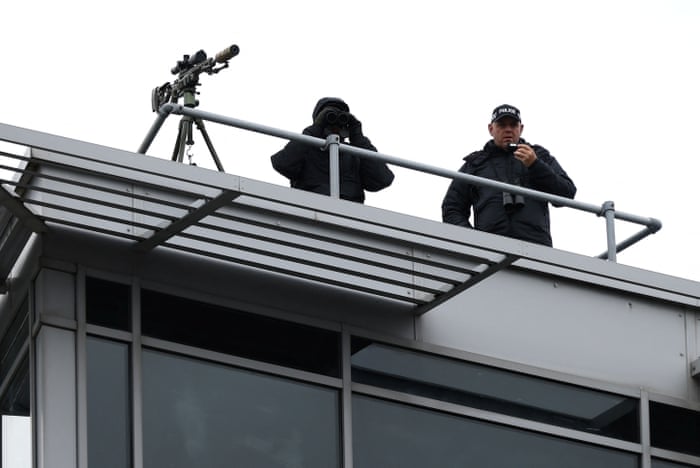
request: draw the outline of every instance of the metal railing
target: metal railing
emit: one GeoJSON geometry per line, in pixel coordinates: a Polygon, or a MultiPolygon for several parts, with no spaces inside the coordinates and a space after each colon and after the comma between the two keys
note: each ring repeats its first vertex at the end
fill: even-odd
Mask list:
{"type": "Polygon", "coordinates": [[[606,218],[607,250],[597,257],[615,262],[617,253],[661,229],[662,224],[658,219],[640,216],[616,210],[612,201],[607,201],[600,205],[586,203],[560,196],[455,171],[449,170],[364,149],[341,143],[338,135],[331,135],[325,139],[283,130],[255,123],[220,115],[173,103],[168,103],[161,106],[156,119],[138,150],[139,153],[145,154],[168,116],[174,113],[191,118],[204,120],[319,147],[328,148],[330,161],[330,197],[339,198],[339,159],[341,151],[361,157],[373,159],[397,166],[452,179],[460,179],[471,183],[546,201],[559,206],[564,206],[591,213],[606,218]],[[615,238],[615,218],[644,226],[640,231],[617,244],[615,238]]]}

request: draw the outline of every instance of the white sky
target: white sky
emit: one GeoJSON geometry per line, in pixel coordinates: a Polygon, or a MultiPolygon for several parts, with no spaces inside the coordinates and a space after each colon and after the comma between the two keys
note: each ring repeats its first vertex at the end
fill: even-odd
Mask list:
{"type": "MultiPolygon", "coordinates": [[[[506,102],[521,108],[525,139],[549,148],[578,186],[577,200],[596,205],[612,199],[618,210],[663,221],[661,231],[620,253],[617,262],[700,281],[697,181],[700,176],[699,93],[700,0],[590,0],[585,2],[508,0],[356,1],[349,2],[244,0],[228,3],[217,1],[14,1],[3,6],[0,30],[1,89],[0,122],[136,152],[154,120],[150,102],[151,89],[177,78],[169,70],[185,55],[204,49],[210,56],[235,43],[242,52],[219,75],[201,77],[199,109],[296,132],[310,124],[312,108],[318,98],[327,95],[344,97],[381,153],[456,171],[466,154],[482,147],[489,137],[486,126],[493,107],[506,102]]],[[[287,141],[209,123],[207,128],[226,172],[286,186],[289,182],[271,168],[269,157],[287,141]]],[[[393,167],[397,177],[391,188],[368,196],[366,204],[440,221],[440,205],[449,180],[393,167]]],[[[592,214],[552,208],[554,247],[595,257],[606,249],[605,220],[592,214]]],[[[147,154],[169,160],[175,143],[178,116],[170,116],[147,154]]],[[[193,153],[197,165],[215,168],[202,137],[196,132],[193,153]]],[[[643,227],[617,221],[617,240],[622,241],[643,227]]]]}

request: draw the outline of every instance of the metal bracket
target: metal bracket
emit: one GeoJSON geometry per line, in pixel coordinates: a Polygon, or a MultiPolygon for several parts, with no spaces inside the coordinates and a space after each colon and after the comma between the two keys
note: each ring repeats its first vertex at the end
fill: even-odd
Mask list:
{"type": "Polygon", "coordinates": [[[338,134],[329,134],[326,139],[324,146],[321,147],[322,151],[328,149],[331,145],[340,143],[340,138],[338,134]]]}
{"type": "Polygon", "coordinates": [[[695,378],[700,380],[700,358],[698,358],[690,364],[690,366],[691,376],[695,378]]]}

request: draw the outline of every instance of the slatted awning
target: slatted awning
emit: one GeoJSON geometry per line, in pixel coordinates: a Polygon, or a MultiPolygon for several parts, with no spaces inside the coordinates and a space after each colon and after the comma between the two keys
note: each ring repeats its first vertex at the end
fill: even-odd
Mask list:
{"type": "Polygon", "coordinates": [[[129,240],[138,252],[166,248],[273,272],[423,306],[442,300],[510,265],[518,256],[457,241],[441,232],[441,224],[366,206],[214,171],[0,124],[0,138],[28,147],[26,154],[2,153],[5,161],[15,161],[1,168],[15,175],[2,180],[4,188],[0,196],[0,233],[3,237],[0,279],[5,280],[15,259],[31,232],[41,232],[55,226],[65,226],[129,240]]]}

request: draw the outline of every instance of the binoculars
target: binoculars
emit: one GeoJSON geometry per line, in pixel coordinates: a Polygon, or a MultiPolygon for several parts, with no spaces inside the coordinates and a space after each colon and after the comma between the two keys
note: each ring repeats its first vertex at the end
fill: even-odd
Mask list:
{"type": "MultiPolygon", "coordinates": [[[[508,192],[503,192],[502,195],[503,205],[506,212],[511,213],[523,207],[525,202],[523,196],[518,194],[512,194],[508,192]]],[[[509,151],[513,152],[517,149],[518,145],[511,142],[508,146],[509,151]]],[[[513,182],[516,185],[521,185],[521,182],[520,178],[516,178],[513,182]]]]}
{"type": "Polygon", "coordinates": [[[503,192],[503,204],[504,208],[508,213],[516,211],[524,206],[524,197],[518,194],[514,195],[507,192],[503,192]]]}
{"type": "Polygon", "coordinates": [[[343,127],[348,125],[350,120],[347,112],[338,111],[330,110],[324,114],[323,119],[326,125],[343,127]]]}

